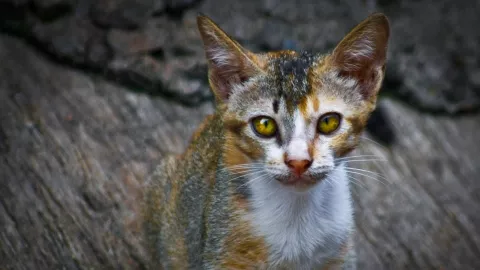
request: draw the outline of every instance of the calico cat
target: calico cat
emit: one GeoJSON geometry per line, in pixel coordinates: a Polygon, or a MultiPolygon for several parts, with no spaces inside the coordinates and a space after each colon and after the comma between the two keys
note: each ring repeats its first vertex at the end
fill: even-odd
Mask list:
{"type": "Polygon", "coordinates": [[[371,15],[352,30],[331,53],[325,55],[306,52],[282,51],[257,54],[249,51],[232,39],[208,18],[202,15],[198,17],[198,25],[205,48],[209,71],[209,82],[216,99],[216,111],[205,120],[195,133],[186,151],[180,156],[166,158],[154,174],[146,191],[145,216],[146,237],[155,265],[161,269],[355,269],[354,251],[352,237],[354,222],[347,173],[340,159],[355,148],[370,114],[374,109],[384,75],[389,29],[388,19],[382,14],[376,13],[371,15]]]}

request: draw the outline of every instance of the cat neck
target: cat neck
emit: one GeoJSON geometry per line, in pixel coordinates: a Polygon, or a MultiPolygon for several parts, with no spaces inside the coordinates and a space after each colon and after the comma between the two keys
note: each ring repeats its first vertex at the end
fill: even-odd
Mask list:
{"type": "Polygon", "coordinates": [[[257,233],[264,238],[271,248],[271,260],[273,264],[284,265],[289,265],[295,268],[311,267],[323,264],[326,259],[334,255],[348,239],[353,225],[353,212],[347,174],[343,166],[339,165],[330,175],[308,191],[300,192],[287,188],[277,181],[251,181],[251,220],[257,233]]]}

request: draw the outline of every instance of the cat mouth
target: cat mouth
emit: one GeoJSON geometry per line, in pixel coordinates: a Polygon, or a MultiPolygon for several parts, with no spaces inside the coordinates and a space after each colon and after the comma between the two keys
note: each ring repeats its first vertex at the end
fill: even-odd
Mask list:
{"type": "Polygon", "coordinates": [[[320,173],[322,174],[308,175],[303,175],[299,176],[297,175],[291,174],[287,177],[281,178],[277,178],[278,181],[284,185],[289,187],[293,187],[303,189],[308,188],[320,182],[325,178],[327,174],[325,173],[320,173]]]}
{"type": "Polygon", "coordinates": [[[286,186],[291,187],[293,187],[297,189],[305,189],[310,187],[316,184],[318,182],[316,181],[312,181],[311,179],[307,179],[303,177],[295,177],[295,179],[289,179],[288,181],[282,182],[281,183],[286,186]]]}

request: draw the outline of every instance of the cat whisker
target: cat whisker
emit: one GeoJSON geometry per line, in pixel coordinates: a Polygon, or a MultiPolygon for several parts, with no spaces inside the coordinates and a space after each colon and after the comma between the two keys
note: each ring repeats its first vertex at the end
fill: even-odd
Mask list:
{"type": "Polygon", "coordinates": [[[262,171],[249,171],[249,172],[239,175],[231,179],[228,180],[231,182],[232,182],[238,179],[243,177],[247,178],[252,175],[254,175],[262,171]]]}
{"type": "Polygon", "coordinates": [[[342,160],[346,160],[358,158],[379,158],[379,156],[377,155],[357,155],[353,156],[350,156],[334,159],[339,161],[342,160]]]}
{"type": "Polygon", "coordinates": [[[345,167],[346,170],[349,170],[362,172],[367,173],[371,175],[379,177],[387,181],[387,179],[382,175],[378,173],[368,170],[357,168],[349,167],[345,167]]]}
{"type": "Polygon", "coordinates": [[[229,170],[244,169],[248,169],[263,168],[265,167],[261,165],[255,166],[251,165],[253,166],[233,166],[226,168],[229,170]]]}
{"type": "Polygon", "coordinates": [[[333,185],[334,185],[335,182],[338,181],[336,177],[332,177],[334,176],[332,175],[330,173],[326,175],[325,180],[328,184],[333,185]]]}
{"type": "Polygon", "coordinates": [[[251,167],[262,166],[264,165],[258,162],[250,162],[252,163],[248,163],[238,164],[226,167],[227,168],[246,167],[251,167]]]}
{"type": "Polygon", "coordinates": [[[353,159],[344,160],[340,160],[345,162],[356,161],[382,161],[386,162],[389,160],[382,158],[362,158],[364,159],[360,158],[351,158],[353,159]]]}
{"type": "Polygon", "coordinates": [[[264,169],[262,168],[235,168],[237,169],[229,170],[229,172],[230,174],[235,175],[242,174],[252,171],[261,171],[264,169]]]}
{"type": "Polygon", "coordinates": [[[365,190],[367,190],[367,186],[364,185],[359,179],[352,176],[347,176],[350,181],[349,182],[355,185],[364,189],[365,190]]]}
{"type": "MultiPolygon", "coordinates": [[[[352,176],[347,174],[348,175],[346,175],[349,181],[349,183],[351,183],[362,188],[367,189],[366,186],[361,183],[361,181],[356,178],[352,176]]],[[[331,174],[327,175],[327,179],[332,181],[332,184],[334,181],[338,181],[338,179],[337,177],[333,177],[333,175],[329,175],[331,174]]]]}
{"type": "Polygon", "coordinates": [[[233,174],[238,173],[234,171],[236,170],[243,169],[263,169],[264,166],[261,164],[250,163],[246,164],[241,164],[230,166],[217,170],[217,172],[221,172],[228,171],[233,174]]]}
{"type": "Polygon", "coordinates": [[[379,182],[386,186],[386,183],[389,183],[388,180],[384,179],[387,181],[382,181],[382,180],[377,178],[377,177],[363,173],[360,172],[347,170],[348,173],[360,175],[371,179],[379,182]]]}
{"type": "Polygon", "coordinates": [[[253,183],[253,182],[261,180],[262,178],[266,178],[264,177],[269,175],[266,173],[264,173],[259,175],[254,178],[250,179],[238,187],[239,188],[243,188],[243,187],[253,183]]]}
{"type": "Polygon", "coordinates": [[[250,170],[246,170],[239,172],[230,174],[233,176],[235,176],[235,178],[231,180],[239,179],[238,178],[250,176],[250,175],[259,173],[263,173],[264,171],[260,169],[248,169],[250,170]]]}
{"type": "Polygon", "coordinates": [[[388,149],[385,146],[374,140],[364,136],[360,136],[360,138],[366,140],[366,141],[374,144],[378,146],[383,149],[388,149]]]}

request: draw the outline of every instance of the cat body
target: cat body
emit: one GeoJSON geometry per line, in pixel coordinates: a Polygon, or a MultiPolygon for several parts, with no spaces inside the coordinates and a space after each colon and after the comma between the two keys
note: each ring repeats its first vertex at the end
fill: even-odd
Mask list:
{"type": "Polygon", "coordinates": [[[352,237],[354,222],[347,173],[340,159],[355,148],[369,115],[375,106],[376,97],[383,79],[388,37],[388,22],[384,15],[374,14],[361,23],[328,55],[289,51],[254,54],[246,50],[230,38],[208,18],[200,15],[198,22],[209,63],[209,81],[216,98],[216,111],[204,121],[195,133],[186,151],[180,156],[166,158],[155,172],[148,187],[145,208],[146,237],[155,264],[162,269],[355,269],[352,237]]]}

